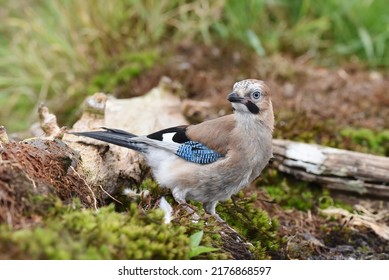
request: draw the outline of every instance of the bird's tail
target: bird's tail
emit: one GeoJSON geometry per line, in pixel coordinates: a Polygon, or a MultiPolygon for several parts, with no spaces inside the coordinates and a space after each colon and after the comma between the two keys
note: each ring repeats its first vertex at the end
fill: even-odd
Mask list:
{"type": "Polygon", "coordinates": [[[105,131],[100,131],[78,132],[70,132],[70,134],[87,137],[95,139],[120,146],[128,148],[139,151],[142,151],[142,144],[131,140],[131,138],[137,137],[137,135],[121,130],[117,129],[113,129],[102,127],[105,131]]]}

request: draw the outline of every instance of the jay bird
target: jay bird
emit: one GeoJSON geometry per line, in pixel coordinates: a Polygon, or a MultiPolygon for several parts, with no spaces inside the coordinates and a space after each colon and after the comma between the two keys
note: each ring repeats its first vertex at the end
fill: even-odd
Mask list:
{"type": "Polygon", "coordinates": [[[215,211],[216,203],[228,199],[259,176],[272,156],[272,133],[274,125],[274,117],[269,87],[263,81],[252,79],[247,79],[235,83],[232,91],[228,96],[228,100],[232,105],[235,114],[228,115],[194,125],[172,127],[143,136],[138,136],[122,130],[106,128],[102,131],[76,132],[71,133],[80,136],[85,136],[138,151],[145,157],[147,163],[151,168],[152,174],[160,186],[170,188],[174,199],[188,210],[186,200],[191,199],[201,202],[205,211],[213,216],[220,222],[224,222],[215,211]]]}

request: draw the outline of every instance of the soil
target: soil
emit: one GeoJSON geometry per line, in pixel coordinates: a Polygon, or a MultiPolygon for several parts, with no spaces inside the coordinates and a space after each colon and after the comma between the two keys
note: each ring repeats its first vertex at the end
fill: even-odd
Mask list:
{"type": "MultiPolygon", "coordinates": [[[[266,206],[261,205],[272,217],[276,217],[280,223],[279,232],[281,236],[285,237],[286,241],[280,254],[273,257],[284,259],[389,259],[389,241],[379,236],[369,228],[361,226],[357,227],[350,224],[350,219],[337,219],[322,215],[314,208],[306,212],[295,210],[285,210],[278,205],[266,206]]],[[[373,208],[377,208],[377,200],[370,200],[362,199],[373,208]]],[[[389,217],[387,210],[389,207],[389,202],[385,202],[386,216],[389,217]]],[[[387,225],[389,221],[387,218],[387,225]]]]}

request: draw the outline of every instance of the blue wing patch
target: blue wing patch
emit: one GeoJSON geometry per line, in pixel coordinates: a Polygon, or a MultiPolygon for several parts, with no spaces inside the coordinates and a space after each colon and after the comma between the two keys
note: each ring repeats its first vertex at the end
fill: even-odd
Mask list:
{"type": "Polygon", "coordinates": [[[198,142],[190,141],[188,141],[179,146],[179,147],[176,153],[178,156],[188,161],[200,164],[209,164],[214,162],[220,158],[222,157],[222,155],[218,153],[204,145],[198,142]]]}

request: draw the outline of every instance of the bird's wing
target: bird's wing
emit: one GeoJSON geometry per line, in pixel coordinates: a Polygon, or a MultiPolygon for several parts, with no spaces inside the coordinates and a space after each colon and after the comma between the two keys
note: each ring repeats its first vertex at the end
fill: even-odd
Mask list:
{"type": "Polygon", "coordinates": [[[230,147],[230,142],[231,136],[235,126],[235,120],[234,115],[231,114],[215,119],[203,122],[199,124],[190,126],[187,129],[186,133],[187,137],[193,141],[201,143],[206,146],[220,154],[226,155],[230,147]]]}
{"type": "Polygon", "coordinates": [[[76,135],[89,137],[103,141],[143,152],[148,151],[148,146],[150,146],[171,152],[188,161],[200,164],[207,164],[212,163],[223,157],[227,154],[229,137],[230,133],[234,126],[234,117],[230,115],[213,120],[207,121],[197,125],[187,126],[180,126],[164,129],[145,136],[137,136],[122,130],[106,128],[103,129],[106,131],[78,132],[72,133],[76,135]]]}
{"type": "Polygon", "coordinates": [[[169,150],[185,160],[201,164],[209,164],[223,157],[227,154],[229,147],[229,142],[231,133],[235,126],[235,120],[233,115],[229,115],[212,120],[206,121],[197,125],[173,127],[156,132],[147,136],[143,136],[141,138],[135,138],[138,140],[149,145],[169,150]]]}
{"type": "Polygon", "coordinates": [[[208,147],[203,143],[194,140],[187,136],[187,129],[192,126],[178,126],[169,128],[150,134],[150,135],[133,138],[132,140],[138,141],[149,145],[155,147],[164,149],[170,151],[180,157],[188,161],[200,164],[208,164],[214,162],[220,158],[224,156],[216,151],[208,147]]]}

